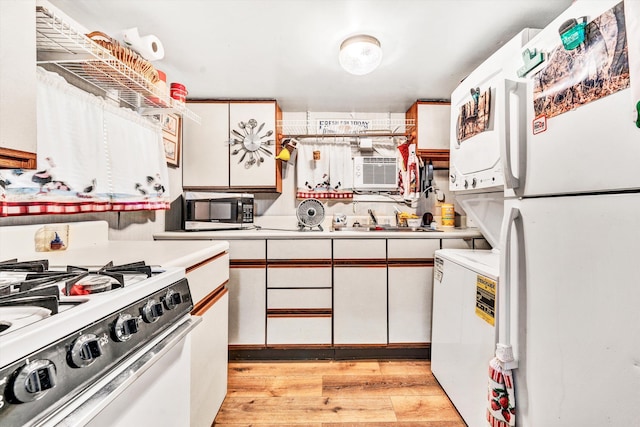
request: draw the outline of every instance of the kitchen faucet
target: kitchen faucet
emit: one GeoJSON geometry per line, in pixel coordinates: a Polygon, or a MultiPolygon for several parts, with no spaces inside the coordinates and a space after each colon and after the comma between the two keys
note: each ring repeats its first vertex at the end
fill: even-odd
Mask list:
{"type": "Polygon", "coordinates": [[[371,219],[373,226],[378,225],[378,222],[374,212],[372,209],[368,209],[368,212],[371,219]]]}

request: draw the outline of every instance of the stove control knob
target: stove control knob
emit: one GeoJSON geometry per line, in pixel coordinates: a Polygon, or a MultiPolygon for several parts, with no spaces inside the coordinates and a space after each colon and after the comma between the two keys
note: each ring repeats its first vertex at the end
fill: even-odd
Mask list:
{"type": "Polygon", "coordinates": [[[464,188],[467,189],[469,185],[468,181],[465,179],[464,184],[464,188]]]}
{"type": "Polygon", "coordinates": [[[168,289],[163,299],[164,305],[168,310],[172,310],[175,309],[178,304],[182,303],[182,297],[180,293],[175,291],[171,289],[168,289]]]}
{"type": "Polygon", "coordinates": [[[477,184],[477,180],[478,179],[474,178],[472,180],[472,188],[475,188],[477,184]]]}
{"type": "Polygon", "coordinates": [[[114,336],[117,341],[124,342],[130,339],[132,335],[138,332],[138,317],[133,317],[129,314],[120,314],[117,319],[114,325],[113,330],[114,336]]]}
{"type": "Polygon", "coordinates": [[[145,322],[150,323],[157,321],[159,317],[163,315],[164,313],[163,305],[155,300],[151,299],[143,306],[142,310],[142,317],[145,322]]]}
{"type": "Polygon", "coordinates": [[[93,363],[96,359],[102,355],[102,350],[97,336],[93,334],[85,334],[87,335],[82,335],[75,340],[69,353],[69,358],[73,366],[79,368],[88,366],[93,363]]]}
{"type": "Polygon", "coordinates": [[[18,371],[13,384],[13,393],[16,399],[20,402],[30,402],[42,398],[48,390],[56,387],[56,369],[54,363],[48,360],[41,359],[29,362],[18,371]]]}

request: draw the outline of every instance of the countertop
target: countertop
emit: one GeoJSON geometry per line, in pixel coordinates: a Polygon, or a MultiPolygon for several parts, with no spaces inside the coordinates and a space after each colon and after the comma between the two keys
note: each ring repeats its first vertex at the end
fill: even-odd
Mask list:
{"type": "Polygon", "coordinates": [[[206,231],[169,231],[153,235],[155,240],[229,240],[258,239],[350,239],[358,238],[367,239],[383,238],[404,239],[449,239],[484,238],[477,228],[466,228],[462,229],[454,228],[437,231],[337,231],[325,230],[301,231],[294,229],[261,228],[261,229],[226,230],[206,231]]]}
{"type": "Polygon", "coordinates": [[[122,264],[141,260],[151,265],[159,265],[165,267],[189,267],[228,250],[229,244],[225,241],[129,241],[111,240],[106,242],[79,246],[62,251],[40,252],[32,252],[12,255],[21,259],[48,259],[51,266],[64,266],[69,264],[92,267],[100,267],[111,261],[115,264],[122,264]]]}

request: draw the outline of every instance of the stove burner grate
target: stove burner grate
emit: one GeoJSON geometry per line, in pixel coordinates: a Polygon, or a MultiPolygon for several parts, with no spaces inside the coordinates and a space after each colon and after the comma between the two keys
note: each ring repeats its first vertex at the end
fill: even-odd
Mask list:
{"type": "Polygon", "coordinates": [[[47,260],[28,261],[7,260],[0,263],[0,272],[16,273],[20,279],[4,279],[0,285],[0,307],[13,306],[37,306],[49,309],[53,315],[58,313],[61,290],[64,296],[78,296],[105,292],[124,287],[128,279],[133,276],[148,278],[152,276],[152,269],[142,261],[128,264],[116,265],[111,262],[97,269],[92,269],[76,266],[67,266],[65,271],[56,271],[48,270],[49,264],[47,260]]]}

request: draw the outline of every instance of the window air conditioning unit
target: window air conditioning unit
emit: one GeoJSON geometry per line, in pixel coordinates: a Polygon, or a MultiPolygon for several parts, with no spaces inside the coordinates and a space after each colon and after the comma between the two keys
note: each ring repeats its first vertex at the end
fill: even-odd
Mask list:
{"type": "Polygon", "coordinates": [[[384,190],[388,191],[397,190],[398,186],[398,160],[394,157],[384,157],[360,156],[354,158],[354,171],[353,176],[354,186],[354,190],[384,190]]]}

